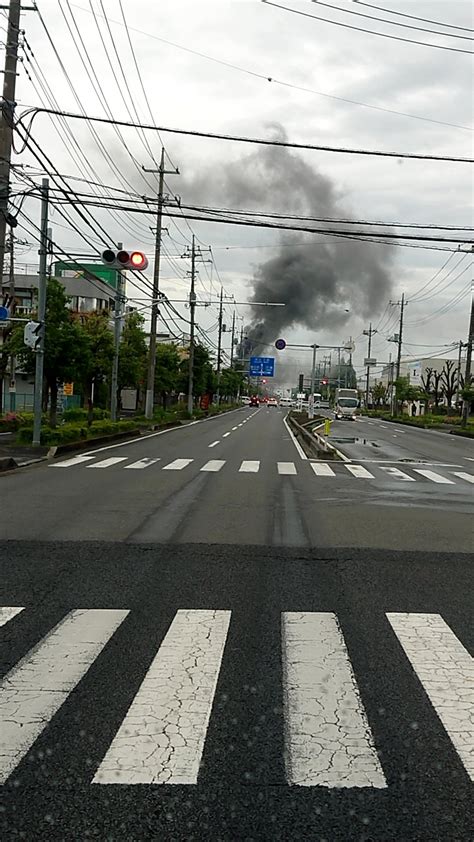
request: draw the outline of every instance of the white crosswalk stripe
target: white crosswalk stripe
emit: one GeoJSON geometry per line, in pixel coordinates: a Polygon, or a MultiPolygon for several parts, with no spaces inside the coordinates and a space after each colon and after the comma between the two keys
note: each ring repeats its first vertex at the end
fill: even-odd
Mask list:
{"type": "Polygon", "coordinates": [[[4,783],[46,725],[93,663],[97,656],[129,612],[125,610],[101,609],[71,611],[64,619],[5,676],[0,685],[0,783],[4,783]]]}
{"type": "MultiPolygon", "coordinates": [[[[231,610],[178,609],[132,700],[91,772],[92,784],[153,784],[196,785],[211,717],[226,716],[226,705],[213,706],[223,659],[243,656],[234,645],[227,653],[226,642],[231,622],[231,610]]],[[[380,731],[375,745],[371,727],[372,700],[367,710],[357,683],[346,642],[336,613],[298,611],[281,614],[282,680],[283,719],[282,733],[287,784],[294,786],[338,788],[358,787],[387,788],[383,753],[378,754],[380,731]]],[[[13,667],[0,684],[0,783],[5,783],[109,642],[130,611],[126,609],[73,609],[13,667]]],[[[474,780],[474,732],[471,713],[474,709],[474,659],[439,614],[387,613],[387,633],[394,633],[412,667],[413,681],[422,684],[429,716],[438,717],[468,774],[474,780]]],[[[0,625],[14,619],[25,608],[0,606],[0,625]]],[[[120,670],[122,649],[112,647],[120,670]]],[[[67,715],[75,716],[72,704],[67,715]]],[[[50,740],[55,741],[53,722],[50,740]]]]}
{"type": "Polygon", "coordinates": [[[439,473],[430,470],[422,469],[418,469],[414,468],[415,472],[421,475],[435,483],[442,484],[453,484],[452,480],[439,474],[439,473]]]}
{"type": "Polygon", "coordinates": [[[127,457],[110,457],[100,461],[91,465],[85,466],[89,469],[94,468],[100,469],[104,469],[127,460],[127,457]]]}
{"type": "Polygon", "coordinates": [[[51,464],[50,467],[61,468],[67,468],[81,464],[82,464],[93,459],[95,457],[91,455],[78,455],[66,460],[60,462],[51,464]]]}
{"type": "Polygon", "coordinates": [[[474,475],[469,474],[466,472],[453,472],[454,475],[470,483],[474,483],[474,475]]]}
{"type": "Polygon", "coordinates": [[[332,468],[328,464],[324,463],[311,463],[311,467],[314,472],[317,476],[331,477],[335,477],[336,475],[332,468]]]}
{"type": "Polygon", "coordinates": [[[161,460],[158,458],[144,458],[129,465],[124,466],[125,469],[132,469],[139,470],[147,468],[161,460]]]}
{"type": "Polygon", "coordinates": [[[188,465],[194,461],[193,459],[178,459],[180,458],[174,460],[170,463],[163,467],[163,470],[181,470],[188,466],[188,465]]]}
{"type": "Polygon", "coordinates": [[[260,461],[255,461],[243,460],[240,467],[238,472],[243,472],[258,473],[260,466],[260,461]]]}
{"type": "Polygon", "coordinates": [[[391,475],[401,480],[407,482],[416,482],[415,478],[410,476],[406,473],[393,466],[380,466],[382,470],[391,475]]]}
{"type": "Polygon", "coordinates": [[[292,462],[278,462],[277,465],[278,474],[283,475],[297,475],[296,465],[292,462]]]}
{"type": "Polygon", "coordinates": [[[357,478],[370,479],[374,479],[374,475],[367,470],[367,469],[362,466],[358,465],[353,465],[345,464],[345,468],[355,477],[357,478]]]}
{"type": "Polygon", "coordinates": [[[210,460],[199,470],[206,472],[216,472],[220,471],[225,464],[225,460],[210,460]]]}

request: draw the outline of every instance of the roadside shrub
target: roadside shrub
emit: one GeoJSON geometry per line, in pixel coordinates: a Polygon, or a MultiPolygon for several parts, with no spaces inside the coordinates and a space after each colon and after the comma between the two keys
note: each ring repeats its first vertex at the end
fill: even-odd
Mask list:
{"type": "MultiPolygon", "coordinates": [[[[63,421],[67,423],[78,421],[87,421],[88,415],[88,411],[86,408],[74,407],[75,408],[66,409],[62,414],[63,421]]],[[[104,409],[96,407],[93,408],[93,420],[103,420],[110,417],[110,413],[104,409]]]]}

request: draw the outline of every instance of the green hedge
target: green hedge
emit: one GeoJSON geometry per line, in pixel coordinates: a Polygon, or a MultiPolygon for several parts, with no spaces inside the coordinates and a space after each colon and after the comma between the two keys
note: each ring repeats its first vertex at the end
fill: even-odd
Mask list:
{"type": "MultiPolygon", "coordinates": [[[[117,434],[134,430],[138,428],[136,421],[121,421],[113,422],[106,420],[95,422],[90,428],[86,425],[77,423],[67,423],[60,426],[55,429],[45,426],[42,427],[41,434],[41,444],[51,446],[76,442],[89,439],[92,440],[97,437],[117,434]]],[[[17,442],[21,444],[32,444],[33,427],[21,427],[17,434],[17,442]]]]}
{"type": "MultiPolygon", "coordinates": [[[[88,411],[86,408],[74,407],[76,408],[66,409],[62,414],[62,419],[66,422],[87,421],[88,417],[88,411]]],[[[110,413],[104,409],[96,407],[93,408],[93,420],[103,420],[110,417],[110,413]]]]}

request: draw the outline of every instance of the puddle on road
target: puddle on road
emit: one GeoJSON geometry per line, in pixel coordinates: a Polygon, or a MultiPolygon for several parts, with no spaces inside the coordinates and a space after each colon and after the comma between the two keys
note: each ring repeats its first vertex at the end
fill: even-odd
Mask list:
{"type": "Polygon", "coordinates": [[[349,437],[337,437],[331,436],[329,441],[340,444],[352,444],[369,445],[373,447],[381,447],[378,443],[368,439],[353,436],[349,437]]]}

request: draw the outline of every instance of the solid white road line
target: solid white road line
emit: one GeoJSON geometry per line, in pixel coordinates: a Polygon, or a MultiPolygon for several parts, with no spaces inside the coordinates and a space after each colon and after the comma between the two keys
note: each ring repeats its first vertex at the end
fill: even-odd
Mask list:
{"type": "Polygon", "coordinates": [[[0,627],[6,624],[24,609],[23,607],[0,607],[0,627]]]}
{"type": "Polygon", "coordinates": [[[161,460],[158,458],[144,458],[131,464],[123,467],[126,469],[133,469],[137,470],[144,469],[161,460]]]}
{"type": "Polygon", "coordinates": [[[307,460],[307,456],[299,443],[296,438],[287,421],[287,416],[284,417],[283,422],[297,451],[301,459],[307,460]]]}
{"type": "Polygon", "coordinates": [[[209,448],[213,448],[214,447],[220,443],[220,440],[217,440],[208,445],[209,448]]]}
{"type": "Polygon", "coordinates": [[[474,483],[474,475],[469,474],[466,472],[453,472],[454,475],[470,483],[474,483]]]}
{"type": "Polygon", "coordinates": [[[212,472],[216,472],[220,471],[225,464],[225,460],[210,460],[199,470],[203,471],[212,472]]]}
{"type": "Polygon", "coordinates": [[[7,674],[0,685],[0,783],[4,783],[71,692],[85,674],[110,638],[128,614],[128,610],[101,609],[73,610],[7,674]]]}
{"type": "Polygon", "coordinates": [[[119,463],[127,460],[128,457],[110,457],[94,464],[85,466],[89,469],[94,468],[107,468],[119,463]]]}
{"type": "Polygon", "coordinates": [[[387,466],[380,466],[381,470],[385,471],[392,476],[396,477],[402,481],[408,482],[414,482],[417,480],[404,472],[395,467],[387,466]]]}
{"type": "Polygon", "coordinates": [[[95,457],[91,455],[89,456],[83,455],[78,455],[76,456],[61,462],[51,464],[50,467],[54,467],[65,468],[80,464],[89,461],[95,457]]]}
{"type": "Polygon", "coordinates": [[[474,780],[474,751],[473,728],[474,694],[474,660],[439,614],[407,613],[388,613],[387,617],[416,674],[450,738],[469,776],[474,780]]]}
{"type": "Polygon", "coordinates": [[[92,783],[153,784],[196,784],[230,620],[230,611],[179,610],[176,615],[109,749],[95,775],[92,783]]]}
{"type": "Polygon", "coordinates": [[[286,765],[287,780],[290,784],[304,786],[349,787],[386,787],[385,777],[378,758],[343,637],[335,615],[331,613],[299,613],[289,612],[282,615],[283,664],[286,765]]]}
{"type": "Polygon", "coordinates": [[[232,433],[230,432],[230,431],[223,434],[223,438],[229,437],[228,436],[232,433]]]}
{"type": "Polygon", "coordinates": [[[251,461],[243,460],[240,467],[238,472],[249,472],[258,473],[260,465],[260,461],[251,461]]]}
{"type": "Polygon", "coordinates": [[[344,465],[347,469],[353,476],[357,478],[374,479],[374,476],[367,469],[360,465],[344,465]]]}
{"type": "Polygon", "coordinates": [[[163,467],[163,470],[181,470],[188,466],[191,462],[195,461],[192,459],[176,459],[167,465],[163,467]]]}
{"type": "Polygon", "coordinates": [[[387,429],[387,426],[382,424],[380,424],[380,428],[385,429],[387,429]]]}
{"type": "Polygon", "coordinates": [[[311,463],[311,467],[317,476],[332,477],[336,475],[332,468],[328,464],[324,463],[311,463]]]}
{"type": "Polygon", "coordinates": [[[431,481],[435,483],[444,484],[454,484],[453,481],[448,478],[442,476],[435,472],[429,470],[421,469],[416,469],[415,467],[414,471],[419,474],[425,477],[431,481]]]}
{"type": "Polygon", "coordinates": [[[278,474],[285,475],[297,475],[296,465],[292,462],[277,462],[278,474]]]}

